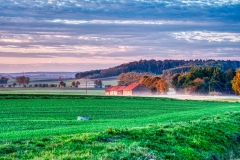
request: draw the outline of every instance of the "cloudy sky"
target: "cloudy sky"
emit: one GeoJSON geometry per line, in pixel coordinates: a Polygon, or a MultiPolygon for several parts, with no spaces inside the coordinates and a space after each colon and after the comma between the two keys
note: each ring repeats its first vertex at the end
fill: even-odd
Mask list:
{"type": "Polygon", "coordinates": [[[47,71],[83,71],[93,69],[102,69],[115,66],[120,64],[142,59],[155,59],[159,60],[170,59],[209,59],[240,60],[240,0],[0,0],[0,73],[8,72],[47,71]]]}

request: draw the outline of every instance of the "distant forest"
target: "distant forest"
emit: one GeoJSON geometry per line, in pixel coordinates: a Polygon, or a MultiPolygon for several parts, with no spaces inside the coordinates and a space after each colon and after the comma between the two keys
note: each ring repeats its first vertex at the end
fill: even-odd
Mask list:
{"type": "Polygon", "coordinates": [[[134,72],[140,73],[147,72],[157,75],[163,74],[166,75],[172,75],[176,73],[185,72],[186,72],[195,67],[217,67],[224,71],[226,71],[231,68],[235,69],[240,68],[240,61],[234,61],[226,60],[228,61],[220,60],[201,60],[196,60],[144,60],[136,61],[119,65],[108,69],[85,71],[87,72],[80,72],[75,75],[76,79],[84,78],[88,78],[92,79],[97,78],[101,78],[120,75],[121,73],[134,72]]]}

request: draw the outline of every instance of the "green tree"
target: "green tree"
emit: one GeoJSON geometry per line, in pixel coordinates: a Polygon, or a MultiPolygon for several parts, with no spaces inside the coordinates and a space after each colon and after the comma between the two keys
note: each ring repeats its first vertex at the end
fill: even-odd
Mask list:
{"type": "Polygon", "coordinates": [[[230,69],[226,72],[226,75],[227,81],[231,82],[235,76],[236,74],[236,70],[232,68],[230,69]]]}
{"type": "MultiPolygon", "coordinates": [[[[220,68],[214,67],[206,67],[208,68],[198,67],[200,68],[195,68],[191,69],[188,73],[184,74],[177,74],[173,76],[172,77],[172,85],[176,90],[177,92],[181,92],[186,91],[188,94],[191,93],[193,94],[198,93],[202,94],[207,93],[208,89],[208,85],[210,82],[211,86],[211,90],[214,91],[212,90],[219,92],[226,92],[229,85],[226,77],[227,77],[226,73],[221,70],[220,68]]],[[[229,71],[229,77],[231,77],[231,71],[229,71]]]]}
{"type": "Polygon", "coordinates": [[[172,79],[171,82],[173,88],[176,89],[177,87],[178,82],[178,78],[180,75],[181,74],[177,73],[173,75],[171,79],[172,79]]]}

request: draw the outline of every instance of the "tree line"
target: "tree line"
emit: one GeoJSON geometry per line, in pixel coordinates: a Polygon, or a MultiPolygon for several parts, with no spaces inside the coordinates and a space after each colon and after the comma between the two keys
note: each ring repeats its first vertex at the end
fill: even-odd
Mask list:
{"type": "Polygon", "coordinates": [[[137,82],[143,84],[150,89],[153,94],[166,94],[169,90],[170,87],[174,88],[177,93],[184,94],[240,94],[240,70],[236,70],[232,68],[226,71],[226,72],[217,67],[196,67],[191,69],[187,72],[176,73],[169,78],[169,76],[154,76],[149,73],[139,73],[133,72],[123,73],[118,76],[118,85],[126,86],[132,83],[136,83],[137,82]]]}
{"type": "MultiPolygon", "coordinates": [[[[29,77],[21,76],[20,76],[15,78],[16,81],[11,85],[9,84],[10,85],[4,84],[0,85],[0,88],[7,87],[11,88],[12,87],[16,87],[17,85],[17,84],[21,87],[33,87],[44,88],[48,88],[46,87],[52,88],[56,87],[61,88],[69,87],[76,88],[80,85],[80,82],[78,81],[72,81],[70,86],[67,86],[65,82],[63,81],[61,81],[57,84],[40,84],[42,83],[37,84],[33,84],[27,85],[30,83],[30,79],[29,77]]],[[[95,84],[97,88],[102,88],[102,80],[98,80],[98,79],[94,81],[94,85],[95,84]]]]}
{"type": "Polygon", "coordinates": [[[136,61],[119,65],[111,68],[100,70],[93,70],[84,72],[80,72],[75,75],[75,78],[79,79],[82,78],[89,78],[93,79],[96,78],[100,78],[120,75],[121,73],[134,72],[141,73],[148,72],[157,75],[161,74],[168,75],[172,75],[176,73],[184,72],[188,71],[192,68],[197,67],[211,67],[209,66],[217,67],[224,71],[226,71],[231,68],[235,69],[240,68],[240,61],[234,61],[226,60],[228,61],[218,60],[187,60],[157,60],[151,59],[153,60],[144,60],[136,61]]]}
{"type": "Polygon", "coordinates": [[[217,67],[205,67],[207,68],[201,67],[195,67],[197,68],[192,68],[189,72],[183,73],[177,73],[172,76],[171,81],[172,86],[176,91],[177,93],[196,94],[221,93],[219,94],[234,94],[234,91],[232,85],[232,81],[233,79],[236,75],[236,70],[234,69],[229,69],[229,70],[225,72],[219,68],[217,67]]]}

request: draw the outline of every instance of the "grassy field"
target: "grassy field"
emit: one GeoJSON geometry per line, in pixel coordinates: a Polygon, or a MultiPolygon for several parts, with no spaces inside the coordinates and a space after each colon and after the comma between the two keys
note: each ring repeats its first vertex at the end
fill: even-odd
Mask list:
{"type": "Polygon", "coordinates": [[[229,112],[227,113],[194,121],[173,123],[167,123],[156,125],[149,125],[145,127],[141,127],[129,129],[117,129],[109,128],[101,132],[57,136],[51,137],[36,138],[25,140],[19,140],[3,142],[0,148],[0,159],[27,159],[107,159],[151,159],[155,160],[159,159],[186,160],[190,159],[203,160],[215,160],[236,159],[240,158],[240,112],[229,112]]]}
{"type": "Polygon", "coordinates": [[[175,154],[178,154],[179,159],[198,155],[195,159],[204,159],[204,156],[209,158],[213,152],[218,157],[223,157],[236,156],[240,142],[239,114],[240,108],[240,102],[231,102],[179,100],[164,98],[138,97],[120,97],[76,95],[0,95],[0,145],[0,157],[11,158],[30,159],[42,157],[46,159],[71,159],[75,158],[90,159],[111,159],[115,157],[117,159],[135,157],[141,157],[148,160],[152,157],[176,159],[175,154]],[[88,116],[92,119],[88,121],[77,121],[77,116],[88,116]],[[212,143],[216,143],[217,148],[209,149],[212,143]],[[218,136],[211,139],[207,139],[215,134],[218,136]],[[196,145],[197,148],[191,148],[191,145],[196,145]],[[159,131],[160,137],[156,137],[159,131]],[[200,149],[205,146],[204,151],[200,149]],[[221,152],[216,152],[219,148],[221,152]],[[231,145],[236,148],[230,148],[231,145]],[[231,138],[223,139],[230,136],[231,138]]]}
{"type": "MultiPolygon", "coordinates": [[[[0,93],[1,94],[47,94],[47,95],[51,94],[68,95],[86,95],[86,89],[82,88],[83,89],[75,88],[1,88],[0,93]]],[[[92,95],[103,95],[105,94],[105,90],[104,88],[100,89],[88,88],[87,90],[87,94],[92,95]]]]}
{"type": "Polygon", "coordinates": [[[27,138],[37,136],[59,135],[64,134],[99,131],[106,129],[108,127],[121,128],[143,126],[151,124],[174,122],[194,120],[208,116],[224,113],[228,111],[236,111],[240,110],[240,105],[238,102],[234,103],[207,101],[184,101],[165,98],[125,97],[90,96],[78,95],[21,95],[1,95],[0,104],[1,102],[0,111],[0,120],[1,128],[0,139],[5,140],[12,139],[27,138]],[[92,120],[90,121],[77,121],[77,116],[90,116],[92,120]]]}

